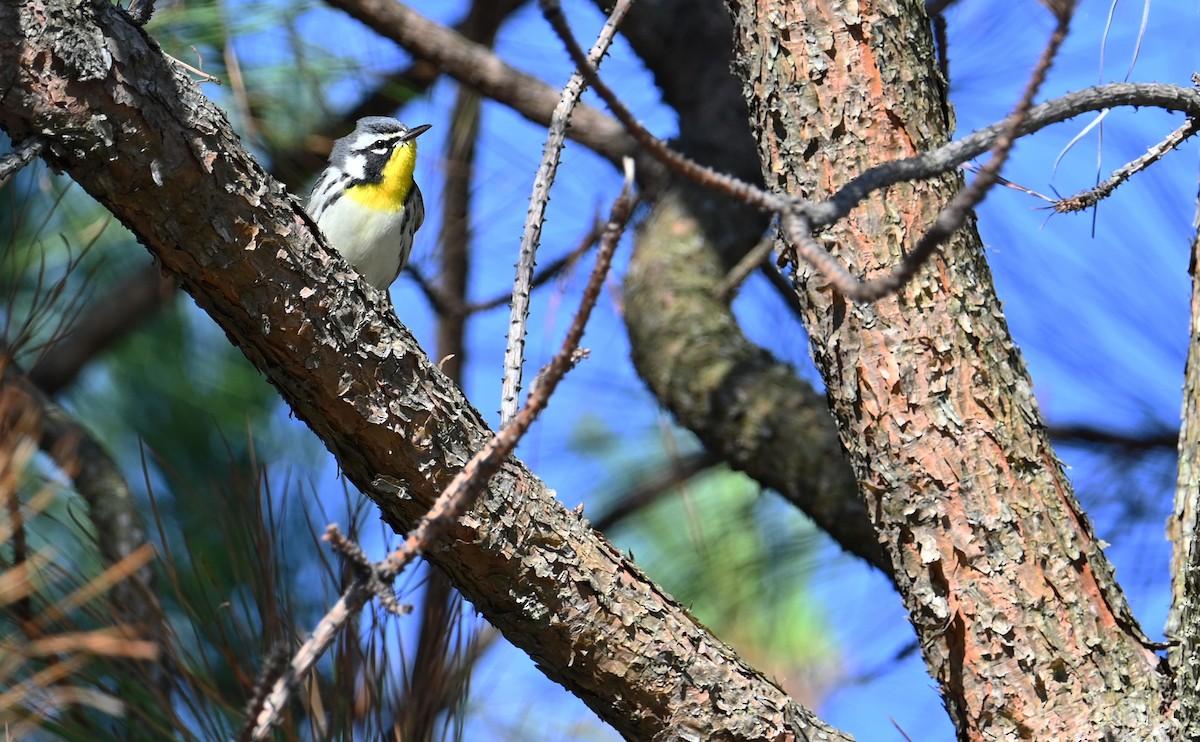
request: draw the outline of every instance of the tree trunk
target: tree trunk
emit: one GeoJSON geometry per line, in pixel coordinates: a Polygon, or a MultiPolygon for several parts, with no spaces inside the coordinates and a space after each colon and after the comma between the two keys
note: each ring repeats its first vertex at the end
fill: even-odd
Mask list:
{"type": "Polygon", "coordinates": [[[1173,543],[1172,570],[1172,604],[1166,635],[1178,641],[1171,648],[1169,657],[1171,668],[1176,672],[1176,686],[1187,690],[1180,694],[1176,718],[1188,740],[1200,737],[1200,694],[1194,690],[1200,687],[1200,529],[1196,526],[1200,509],[1200,461],[1196,458],[1200,445],[1200,275],[1197,270],[1200,253],[1200,211],[1194,223],[1198,231],[1193,240],[1189,271],[1192,276],[1192,294],[1188,357],[1185,375],[1183,416],[1178,445],[1179,454],[1174,516],[1167,527],[1173,543]]]}
{"type": "MultiPolygon", "coordinates": [[[[798,265],[796,290],[837,425],[933,676],[963,739],[1169,739],[1164,682],[1155,654],[1144,643],[1100,547],[1049,444],[1027,373],[1006,326],[973,221],[952,238],[897,295],[866,306],[847,302],[805,264],[798,265]]],[[[923,4],[916,0],[785,2],[781,0],[730,0],[736,27],[736,66],[743,78],[768,186],[799,196],[821,199],[873,164],[909,156],[947,140],[949,119],[923,4]]],[[[962,183],[958,176],[949,176],[876,194],[821,237],[838,259],[868,279],[893,266],[962,183]]]]}

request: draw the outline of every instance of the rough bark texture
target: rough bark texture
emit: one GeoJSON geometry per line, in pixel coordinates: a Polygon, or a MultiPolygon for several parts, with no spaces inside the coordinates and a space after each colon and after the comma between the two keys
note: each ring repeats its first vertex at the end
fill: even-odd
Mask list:
{"type": "Polygon", "coordinates": [[[1188,356],[1183,394],[1182,424],[1178,444],[1178,470],[1174,517],[1169,524],[1168,531],[1173,543],[1172,574],[1172,605],[1166,633],[1175,642],[1169,655],[1170,666],[1175,673],[1174,683],[1175,697],[1180,705],[1175,716],[1188,739],[1200,738],[1200,640],[1200,532],[1196,518],[1200,512],[1200,461],[1197,457],[1200,446],[1200,275],[1197,270],[1200,253],[1200,211],[1194,221],[1197,232],[1193,239],[1190,269],[1193,288],[1188,356]]]}
{"type": "MultiPolygon", "coordinates": [[[[977,235],[969,224],[897,295],[863,307],[847,303],[818,276],[800,265],[797,292],[833,411],[928,663],[963,739],[1164,739],[1170,737],[1157,658],[1142,642],[1108,564],[1048,442],[1027,374],[1006,327],[977,235]]],[[[884,159],[905,157],[946,140],[947,117],[922,4],[916,0],[783,2],[779,0],[730,1],[737,30],[737,61],[759,138],[764,173],[773,187],[798,195],[826,195],[867,167],[884,159]]],[[[867,278],[894,264],[960,184],[955,176],[917,185],[895,187],[869,200],[824,236],[839,259],[867,278]]]]}
{"type": "MultiPolygon", "coordinates": [[[[46,138],[48,163],[67,172],[129,227],[262,372],[336,456],[345,474],[379,504],[383,517],[397,529],[408,529],[490,433],[480,416],[434,367],[394,316],[379,313],[378,293],[352,277],[344,261],[314,241],[311,224],[297,204],[240,146],[224,118],[125,16],[106,1],[82,4],[63,0],[6,0],[0,6],[0,124],[18,143],[33,135],[46,138]],[[403,482],[402,492],[381,485],[385,476],[403,482]]],[[[604,719],[629,738],[778,739],[844,738],[812,717],[711,635],[575,514],[562,508],[549,489],[517,461],[508,461],[448,542],[428,554],[485,616],[557,681],[581,697],[604,719]]]]}

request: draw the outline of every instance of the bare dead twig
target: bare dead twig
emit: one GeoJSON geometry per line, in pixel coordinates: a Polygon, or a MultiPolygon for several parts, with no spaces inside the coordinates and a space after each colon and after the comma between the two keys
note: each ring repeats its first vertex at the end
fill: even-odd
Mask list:
{"type": "Polygon", "coordinates": [[[477,453],[445,490],[423,520],[408,538],[404,546],[389,558],[396,574],[409,561],[420,554],[431,540],[441,535],[472,503],[479,484],[487,480],[516,446],[524,433],[549,402],[550,397],[565,374],[578,360],[578,345],[609,269],[614,251],[631,213],[634,203],[632,161],[627,159],[626,183],[621,194],[614,203],[598,252],[596,265],[584,290],[579,309],[558,352],[540,373],[522,410],[477,453]]]}
{"type": "MultiPolygon", "coordinates": [[[[414,55],[436,65],[443,73],[512,109],[535,123],[547,125],[560,97],[560,91],[533,76],[513,68],[487,48],[423,16],[404,4],[385,0],[325,0],[329,5],[343,10],[414,55]]],[[[580,103],[575,110],[566,135],[617,165],[626,156],[638,158],[642,153],[616,120],[588,105],[580,103]]],[[[657,165],[647,158],[638,160],[639,176],[645,179],[657,165]]]]}
{"type": "Polygon", "coordinates": [[[736,263],[726,276],[714,289],[714,296],[724,301],[732,301],[737,292],[752,272],[766,264],[774,247],[776,238],[773,233],[765,237],[736,263]]]}
{"type": "MultiPolygon", "coordinates": [[[[571,268],[589,251],[595,246],[603,233],[604,225],[597,215],[597,220],[583,237],[577,246],[568,253],[546,264],[544,268],[535,274],[531,282],[531,288],[538,288],[571,268]]],[[[505,293],[488,300],[468,304],[465,308],[465,312],[472,313],[487,311],[504,305],[511,301],[511,294],[505,293]]]]}
{"type": "MultiPolygon", "coordinates": [[[[182,67],[187,71],[198,76],[197,82],[201,83],[208,82],[214,83],[220,87],[223,83],[221,79],[204,71],[200,68],[183,61],[164,52],[164,56],[182,67]]],[[[197,52],[198,58],[198,63],[202,65],[202,60],[197,52]]]]}
{"type": "Polygon", "coordinates": [[[580,357],[578,345],[610,267],[613,254],[634,206],[632,160],[627,160],[625,187],[613,205],[597,256],[597,261],[583,294],[578,311],[558,352],[536,379],[525,406],[510,423],[494,435],[443,491],[425,516],[398,550],[378,564],[369,564],[357,545],[340,538],[335,528],[327,533],[328,540],[344,553],[350,555],[359,575],[339,600],[321,620],[308,640],[299,648],[263,703],[258,716],[250,721],[241,738],[255,740],[265,739],[293,691],[340,632],[373,595],[384,597],[384,601],[396,601],[391,584],[401,571],[435,541],[441,538],[473,503],[476,495],[513,450],[539,414],[544,410],[559,382],[580,357]]]}
{"type": "Polygon", "coordinates": [[[329,525],[324,539],[330,543],[331,547],[344,558],[356,575],[356,581],[365,582],[370,594],[380,599],[381,603],[388,612],[396,616],[402,616],[411,613],[411,606],[402,605],[392,588],[392,582],[399,573],[390,573],[384,563],[372,563],[358,543],[348,538],[334,525],[329,525]]]}
{"type": "Polygon", "coordinates": [[[604,101],[629,134],[656,159],[678,174],[764,211],[780,212],[788,205],[785,197],[763,190],[745,182],[702,165],[673,150],[643,127],[601,78],[589,61],[568,25],[558,0],[538,0],[544,15],[566,48],[586,82],[604,101]]]}
{"type": "MultiPolygon", "coordinates": [[[[546,143],[535,181],[523,233],[512,294],[508,338],[504,355],[500,428],[506,426],[517,413],[523,371],[525,339],[535,263],[551,189],[565,142],[566,130],[571,114],[585,87],[584,73],[577,69],[570,78],[552,115],[546,143]]],[[[609,15],[586,61],[594,69],[599,65],[630,6],[632,0],[619,0],[609,15]]]]}
{"type": "Polygon", "coordinates": [[[411,262],[404,265],[403,272],[411,278],[437,315],[443,316],[453,314],[464,315],[468,314],[468,308],[453,297],[447,295],[419,268],[411,262]]]}
{"type": "Polygon", "coordinates": [[[763,272],[776,293],[783,301],[788,309],[799,321],[804,322],[804,310],[800,303],[793,285],[791,279],[787,276],[775,265],[763,265],[763,272]]]}
{"type": "MultiPolygon", "coordinates": [[[[872,192],[900,183],[943,175],[988,150],[1011,125],[1009,118],[931,151],[873,167],[851,181],[830,198],[817,202],[767,192],[699,165],[672,151],[644,129],[588,66],[580,66],[588,82],[621,119],[617,123],[585,105],[578,107],[567,135],[614,162],[622,156],[639,156],[632,144],[640,144],[654,162],[771,213],[799,215],[799,225],[814,233],[840,220],[872,192]]],[[[543,83],[508,66],[488,50],[421,16],[403,5],[382,0],[327,0],[331,5],[343,9],[418,56],[436,63],[449,75],[539,123],[547,123],[558,94],[543,83]]],[[[1031,108],[1014,131],[1018,138],[1086,112],[1121,106],[1154,107],[1200,117],[1200,91],[1156,83],[1114,83],[1074,92],[1031,108]]],[[[560,34],[569,33],[555,0],[542,0],[543,8],[560,34]]],[[[564,40],[576,63],[587,55],[567,36],[564,40]]],[[[644,178],[651,171],[650,162],[639,159],[639,169],[644,178]]],[[[939,11],[951,3],[933,2],[930,7],[939,11]]],[[[1056,13],[1062,3],[1049,4],[1056,13]]]]}
{"type": "MultiPolygon", "coordinates": [[[[884,163],[871,168],[849,182],[828,200],[818,203],[801,203],[796,208],[808,216],[815,228],[825,227],[844,217],[871,192],[903,182],[928,178],[943,174],[986,152],[1013,123],[1011,117],[935,149],[910,158],[884,163]]],[[[1033,107],[1012,132],[1018,138],[1046,127],[1088,112],[1123,106],[1157,107],[1169,111],[1182,112],[1193,118],[1200,117],[1200,91],[1177,86],[1154,83],[1115,83],[1079,90],[1033,107]]]]}
{"type": "Polygon", "coordinates": [[[1200,130],[1200,118],[1189,118],[1183,125],[1172,132],[1163,140],[1153,146],[1143,155],[1118,169],[1104,182],[1097,186],[1072,196],[1054,201],[1053,208],[1055,212],[1064,213],[1086,210],[1109,196],[1121,185],[1135,174],[1144,170],[1181,144],[1200,130]]]}
{"type": "MultiPolygon", "coordinates": [[[[825,275],[843,295],[858,301],[873,301],[897,291],[913,276],[938,247],[948,239],[960,228],[974,208],[980,203],[995,184],[1017,138],[1017,133],[1027,117],[1033,101],[1069,31],[1070,12],[1057,14],[1059,21],[1047,44],[1013,113],[1006,119],[1007,125],[992,147],[992,157],[967,188],[961,191],[940,211],[933,224],[889,274],[875,280],[863,281],[851,275],[828,252],[829,264],[838,268],[825,275]]],[[[812,255],[812,248],[821,249],[810,236],[799,231],[800,220],[784,216],[787,234],[808,249],[801,255],[812,255]]],[[[818,268],[823,263],[814,263],[818,268]]]]}
{"type": "MultiPolygon", "coordinates": [[[[410,263],[404,269],[439,314],[456,314],[464,316],[487,311],[507,305],[511,300],[511,294],[507,292],[482,301],[466,303],[448,295],[433,283],[417,267],[410,263]]],[[[603,231],[604,224],[598,220],[583,237],[578,245],[568,253],[548,263],[535,274],[531,283],[532,288],[539,288],[571,268],[589,251],[595,246],[603,231]]]]}
{"type": "MultiPolygon", "coordinates": [[[[263,665],[254,684],[254,692],[247,704],[245,712],[246,718],[256,718],[262,709],[272,685],[285,671],[288,660],[288,652],[285,644],[277,643],[268,651],[263,660],[263,665]]],[[[242,740],[246,739],[243,729],[243,734],[237,739],[242,740]]]]}

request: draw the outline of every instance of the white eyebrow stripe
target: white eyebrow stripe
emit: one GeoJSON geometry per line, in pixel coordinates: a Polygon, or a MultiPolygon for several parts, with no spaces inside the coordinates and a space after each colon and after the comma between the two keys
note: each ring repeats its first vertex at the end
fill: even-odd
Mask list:
{"type": "Polygon", "coordinates": [[[353,151],[362,151],[371,149],[372,147],[381,143],[403,138],[406,133],[398,132],[390,132],[382,134],[364,133],[358,135],[351,144],[349,149],[353,151]]]}

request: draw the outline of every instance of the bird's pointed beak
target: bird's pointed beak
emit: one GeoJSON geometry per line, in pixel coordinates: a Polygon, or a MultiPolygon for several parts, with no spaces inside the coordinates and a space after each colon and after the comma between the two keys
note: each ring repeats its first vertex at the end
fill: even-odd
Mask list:
{"type": "Polygon", "coordinates": [[[404,141],[411,141],[415,139],[426,131],[430,129],[432,125],[427,124],[414,127],[408,130],[404,137],[404,141]]]}

